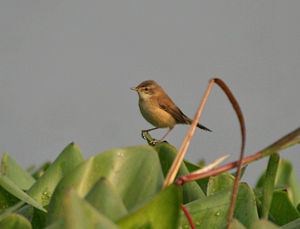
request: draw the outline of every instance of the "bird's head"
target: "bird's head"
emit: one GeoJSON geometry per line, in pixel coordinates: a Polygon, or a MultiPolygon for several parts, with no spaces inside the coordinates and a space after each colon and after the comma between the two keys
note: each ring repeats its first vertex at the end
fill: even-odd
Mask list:
{"type": "Polygon", "coordinates": [[[143,99],[147,99],[153,96],[154,96],[158,95],[161,91],[162,90],[161,88],[155,81],[151,80],[146,80],[148,81],[144,81],[137,86],[138,87],[132,88],[130,89],[138,92],[140,98],[143,99]]]}

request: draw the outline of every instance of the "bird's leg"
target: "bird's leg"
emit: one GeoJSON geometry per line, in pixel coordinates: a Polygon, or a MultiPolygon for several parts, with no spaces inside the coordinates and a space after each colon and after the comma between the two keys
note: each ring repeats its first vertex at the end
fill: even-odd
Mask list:
{"type": "Polygon", "coordinates": [[[160,142],[164,141],[162,140],[165,139],[168,134],[172,131],[173,127],[170,127],[166,134],[158,141],[160,142]]]}
{"type": "Polygon", "coordinates": [[[153,130],[158,129],[158,127],[154,127],[156,128],[146,129],[148,130],[142,130],[141,133],[142,138],[145,139],[144,133],[147,133],[153,130]]]}

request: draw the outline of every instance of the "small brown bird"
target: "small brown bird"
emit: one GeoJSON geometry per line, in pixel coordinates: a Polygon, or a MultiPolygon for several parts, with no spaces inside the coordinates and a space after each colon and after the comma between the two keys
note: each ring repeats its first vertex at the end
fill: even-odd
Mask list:
{"type": "MultiPolygon", "coordinates": [[[[164,128],[169,127],[169,130],[167,132],[159,141],[160,142],[169,134],[176,124],[191,124],[193,120],[187,117],[176,105],[166,93],[154,80],[148,80],[143,82],[136,87],[130,89],[137,91],[139,98],[139,107],[142,114],[145,119],[155,127],[147,130],[142,130],[142,137],[144,137],[143,134],[159,128],[164,128]]],[[[211,131],[211,130],[202,125],[198,123],[197,127],[207,131],[211,131]]]]}

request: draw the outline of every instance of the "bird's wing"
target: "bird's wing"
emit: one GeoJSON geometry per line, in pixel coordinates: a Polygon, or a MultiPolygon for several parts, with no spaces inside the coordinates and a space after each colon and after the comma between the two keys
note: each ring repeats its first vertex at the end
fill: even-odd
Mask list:
{"type": "Polygon", "coordinates": [[[158,103],[161,108],[166,111],[170,114],[171,114],[174,119],[175,119],[177,123],[188,123],[188,118],[183,113],[174,103],[169,97],[161,97],[159,98],[158,99],[158,103]]]}
{"type": "MultiPolygon", "coordinates": [[[[192,120],[185,115],[175,104],[168,96],[163,97],[165,98],[158,98],[158,103],[161,108],[171,114],[174,119],[175,117],[176,122],[178,123],[182,123],[191,124],[192,122],[192,120]]],[[[201,129],[208,131],[212,131],[211,130],[204,126],[198,123],[197,126],[198,127],[201,129]]]]}

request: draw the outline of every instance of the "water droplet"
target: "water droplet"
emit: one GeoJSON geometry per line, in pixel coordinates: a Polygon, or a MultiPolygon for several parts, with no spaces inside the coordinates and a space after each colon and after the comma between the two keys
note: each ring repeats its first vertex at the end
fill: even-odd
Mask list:
{"type": "Polygon", "coordinates": [[[117,155],[121,157],[125,156],[124,155],[122,152],[118,152],[117,155]]]}
{"type": "Polygon", "coordinates": [[[220,214],[220,212],[216,212],[216,214],[214,215],[219,216],[220,214]]]}
{"type": "Polygon", "coordinates": [[[49,200],[50,199],[50,195],[47,191],[43,191],[45,192],[42,192],[42,197],[41,195],[42,200],[49,200]]]}

